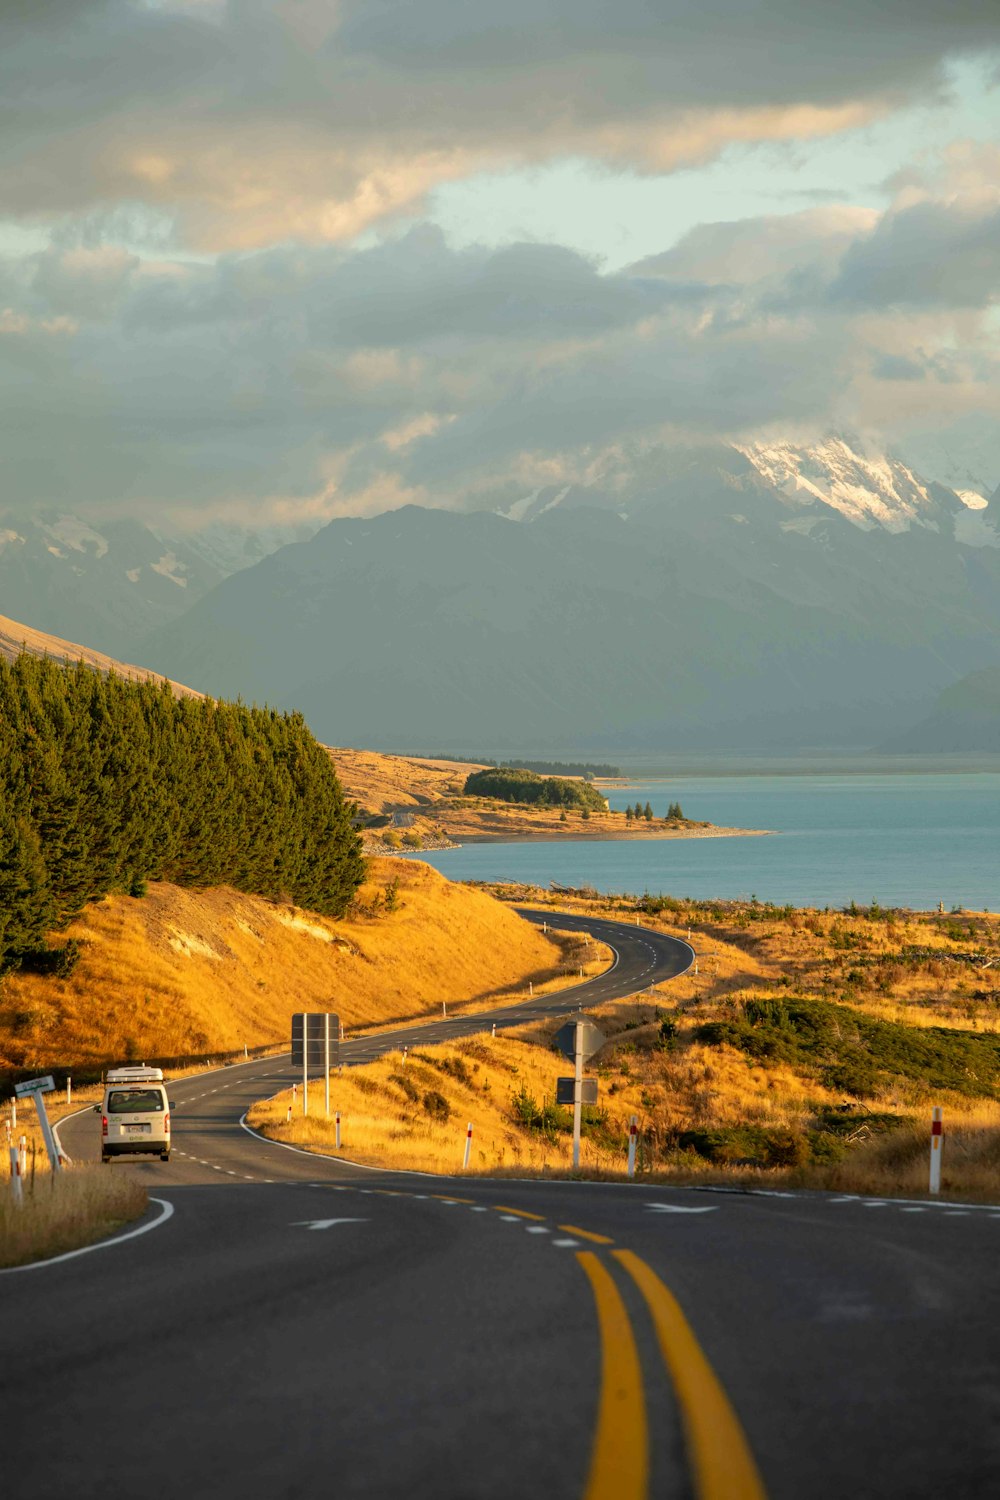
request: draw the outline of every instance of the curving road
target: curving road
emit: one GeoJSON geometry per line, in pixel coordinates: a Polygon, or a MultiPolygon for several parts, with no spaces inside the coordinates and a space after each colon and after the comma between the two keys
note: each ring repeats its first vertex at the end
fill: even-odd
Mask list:
{"type": "MultiPolygon", "coordinates": [[[[640,1500],[656,1495],[728,1500],[989,1495],[1000,1481],[998,1347],[1000,1212],[806,1195],[712,1194],[637,1185],[446,1179],[368,1171],[259,1140],[240,1124],[248,1104],[293,1078],[285,1059],[270,1059],[175,1083],[175,1153],[170,1165],[142,1162],[108,1168],[138,1172],[173,1213],[146,1233],[54,1265],[0,1275],[7,1454],[20,1487],[98,1497],[138,1484],[150,1497],[397,1497],[433,1500],[640,1500]]],[[[559,926],[585,926],[617,949],[613,971],[542,1002],[346,1042],[343,1060],[619,996],[683,971],[692,959],[685,944],[620,924],[559,917],[559,926]]],[[[96,1117],[84,1114],[62,1128],[73,1156],[97,1155],[96,1117]]]]}

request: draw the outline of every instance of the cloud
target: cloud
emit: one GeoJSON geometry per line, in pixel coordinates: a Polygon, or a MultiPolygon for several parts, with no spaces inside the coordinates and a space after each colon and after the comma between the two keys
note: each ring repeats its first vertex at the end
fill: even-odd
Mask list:
{"type": "Polygon", "coordinates": [[[0,436],[5,447],[6,504],[63,504],[146,515],[289,517],[366,512],[410,502],[467,507],[599,470],[609,453],[636,452],[679,433],[709,440],[846,426],[893,433],[1000,414],[1000,352],[993,306],[996,250],[992,199],[981,189],[940,199],[911,183],[885,213],[843,206],[702,226],[662,253],[613,275],[559,244],[455,249],[430,225],[364,248],[286,246],[206,260],[139,256],[101,243],[67,244],[0,263],[0,436]]]}
{"type": "Polygon", "coordinates": [[[864,306],[919,306],[945,308],[983,308],[1000,298],[1000,191],[989,199],[907,202],[883,216],[868,234],[847,248],[830,292],[832,300],[864,306]]]}
{"type": "Polygon", "coordinates": [[[1000,10],[979,0],[958,0],[943,10],[936,0],[844,0],[837,5],[745,1],[637,0],[511,0],[501,8],[482,0],[235,0],[231,4],[105,0],[9,0],[0,10],[0,96],[4,101],[4,148],[0,158],[0,194],[9,214],[51,221],[130,203],[168,216],[186,243],[206,250],[259,247],[289,241],[348,242],[362,230],[418,209],[430,187],[482,169],[580,154],[655,174],[709,160],[734,142],[801,140],[848,129],[910,100],[931,98],[941,88],[944,59],[1000,48],[1000,10]]]}

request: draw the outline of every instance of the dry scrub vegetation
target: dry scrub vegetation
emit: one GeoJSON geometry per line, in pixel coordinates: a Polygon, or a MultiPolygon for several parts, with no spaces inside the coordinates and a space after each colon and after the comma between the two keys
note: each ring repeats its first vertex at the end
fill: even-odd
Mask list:
{"type": "Polygon", "coordinates": [[[206,1057],[207,1053],[286,1041],[293,1011],[334,1008],[350,1028],[439,1014],[442,999],[454,1010],[521,996],[530,981],[538,988],[572,981],[578,961],[576,944],[543,934],[485,893],[452,884],[421,862],[371,860],[367,879],[345,920],[337,921],[223,888],[199,892],[154,884],[141,900],[117,894],[89,906],[66,935],[80,941],[81,959],[68,977],[8,974],[0,990],[0,1070],[68,1068],[81,1077],[110,1062],[206,1057]]]}
{"type": "MultiPolygon", "coordinates": [[[[680,1182],[774,1183],[916,1197],[926,1190],[930,1105],[945,1107],[944,1192],[993,1202],[1000,1198],[1000,921],[995,915],[888,912],[876,907],[843,912],[781,910],[758,903],[703,903],[559,898],[560,908],[631,920],[693,941],[700,969],[642,996],[596,1010],[609,1041],[590,1066],[602,1083],[599,1107],[585,1114],[583,1165],[591,1173],[614,1176],[624,1171],[629,1115],[639,1115],[639,1173],[680,1182]]],[[[402,1069],[397,1057],[337,1078],[335,1095],[344,1115],[344,1154],[380,1164],[449,1171],[460,1167],[466,1122],[474,1121],[473,1167],[478,1171],[566,1171],[570,1154],[570,1113],[554,1106],[555,1078],[570,1068],[547,1044],[554,1026],[423,1050],[402,1069]]],[[[291,1136],[332,1150],[324,1121],[292,1122],[291,1136]]],[[[259,1107],[263,1129],[285,1135],[283,1104],[259,1107]]],[[[543,891],[495,888],[509,899],[553,904],[543,891]]]]}
{"type": "Polygon", "coordinates": [[[23,1183],[23,1204],[16,1206],[7,1174],[0,1178],[0,1266],[10,1266],[46,1258],[85,1246],[109,1234],[144,1213],[148,1203],[147,1191],[126,1174],[91,1167],[70,1169],[54,1175],[47,1171],[29,1174],[23,1183]]]}

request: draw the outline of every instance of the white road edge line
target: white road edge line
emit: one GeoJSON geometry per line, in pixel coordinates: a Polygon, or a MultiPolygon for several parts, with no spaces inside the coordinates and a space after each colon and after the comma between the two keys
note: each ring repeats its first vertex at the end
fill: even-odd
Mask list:
{"type": "Polygon", "coordinates": [[[66,1252],[57,1256],[19,1266],[0,1268],[0,1275],[35,1270],[55,1265],[95,1251],[106,1249],[146,1233],[164,1224],[174,1213],[173,1204],[167,1200],[151,1197],[150,1202],[158,1204],[161,1209],[160,1216],[134,1229],[110,1239],[102,1240],[73,1251],[66,1252]]]}

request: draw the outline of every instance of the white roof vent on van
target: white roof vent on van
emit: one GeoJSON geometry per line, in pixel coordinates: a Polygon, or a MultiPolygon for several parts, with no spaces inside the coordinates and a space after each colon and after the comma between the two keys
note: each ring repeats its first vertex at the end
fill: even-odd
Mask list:
{"type": "Polygon", "coordinates": [[[149,1067],[144,1065],[112,1069],[107,1072],[106,1079],[107,1084],[121,1084],[143,1082],[163,1082],[163,1076],[162,1069],[149,1067]]]}

